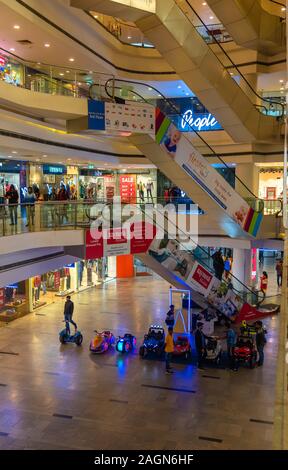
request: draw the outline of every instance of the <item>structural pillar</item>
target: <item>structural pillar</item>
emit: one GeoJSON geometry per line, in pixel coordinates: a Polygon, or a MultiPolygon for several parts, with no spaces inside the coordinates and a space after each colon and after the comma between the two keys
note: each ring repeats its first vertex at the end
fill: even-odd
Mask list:
{"type": "MultiPolygon", "coordinates": [[[[248,287],[251,287],[252,280],[251,277],[251,268],[252,268],[251,264],[252,262],[251,249],[233,248],[233,258],[232,273],[240,282],[248,287]]],[[[237,285],[233,286],[237,289],[237,285]]]]}

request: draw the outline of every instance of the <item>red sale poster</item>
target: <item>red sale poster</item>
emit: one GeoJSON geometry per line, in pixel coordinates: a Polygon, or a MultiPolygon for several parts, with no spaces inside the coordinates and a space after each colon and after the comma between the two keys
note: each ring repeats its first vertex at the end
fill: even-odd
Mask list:
{"type": "Polygon", "coordinates": [[[86,248],[85,259],[95,259],[102,258],[104,255],[104,247],[103,240],[102,236],[98,238],[97,237],[93,237],[93,228],[91,232],[91,230],[87,230],[86,233],[86,248]]]}
{"type": "Polygon", "coordinates": [[[0,309],[3,305],[4,307],[4,289],[0,289],[0,309]]]}
{"type": "Polygon", "coordinates": [[[55,289],[59,289],[60,285],[60,272],[55,272],[54,275],[54,287],[55,289]]]}
{"type": "Polygon", "coordinates": [[[127,203],[132,203],[132,204],[136,203],[136,195],[137,197],[136,188],[136,175],[120,175],[120,194],[122,202],[127,203]]]}
{"type": "Polygon", "coordinates": [[[192,276],[192,280],[197,283],[205,289],[208,289],[209,286],[212,279],[213,279],[213,275],[208,271],[205,269],[200,265],[198,265],[195,271],[192,276]]]}

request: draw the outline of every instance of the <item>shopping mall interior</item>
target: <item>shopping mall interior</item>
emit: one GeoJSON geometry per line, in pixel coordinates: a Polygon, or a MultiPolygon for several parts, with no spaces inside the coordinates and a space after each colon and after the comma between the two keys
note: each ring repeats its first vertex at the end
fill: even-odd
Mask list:
{"type": "Polygon", "coordinates": [[[11,0],[0,0],[1,25],[0,48],[0,450],[9,450],[207,450],[288,450],[288,406],[287,227],[287,87],[286,0],[11,0]]]}

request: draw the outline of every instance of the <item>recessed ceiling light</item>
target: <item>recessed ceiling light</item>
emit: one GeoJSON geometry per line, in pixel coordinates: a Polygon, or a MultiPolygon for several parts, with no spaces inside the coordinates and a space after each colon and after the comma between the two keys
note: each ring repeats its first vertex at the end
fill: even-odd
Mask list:
{"type": "Polygon", "coordinates": [[[43,154],[43,158],[46,158],[47,157],[46,153],[44,156],[43,154]]]}
{"type": "Polygon", "coordinates": [[[64,76],[64,73],[59,73],[60,76],[64,76]]]}
{"type": "Polygon", "coordinates": [[[80,82],[78,82],[78,84],[80,87],[82,83],[80,82]]]}
{"type": "Polygon", "coordinates": [[[150,87],[147,89],[150,91],[153,89],[150,87]]]}
{"type": "Polygon", "coordinates": [[[12,52],[15,52],[15,48],[10,48],[11,53],[12,52]]]}
{"type": "Polygon", "coordinates": [[[67,158],[67,161],[71,161],[72,159],[71,158],[67,158]]]}
{"type": "Polygon", "coordinates": [[[15,25],[12,27],[16,30],[19,30],[20,28],[20,26],[19,25],[15,25]]]}
{"type": "Polygon", "coordinates": [[[126,38],[131,39],[132,39],[132,36],[129,36],[126,38]]]}
{"type": "Polygon", "coordinates": [[[215,18],[212,16],[210,16],[209,19],[212,20],[215,18]]]}
{"type": "Polygon", "coordinates": [[[93,71],[89,71],[89,74],[93,74],[93,71]]]}
{"type": "Polygon", "coordinates": [[[158,93],[158,97],[161,97],[163,95],[159,94],[158,93]]]}
{"type": "Polygon", "coordinates": [[[41,62],[37,62],[37,65],[41,65],[41,62]]]}
{"type": "Polygon", "coordinates": [[[190,93],[186,92],[186,96],[189,96],[189,94],[190,93]]]}
{"type": "Polygon", "coordinates": [[[282,83],[285,81],[282,79],[280,79],[279,82],[282,83]]]}
{"type": "Polygon", "coordinates": [[[15,151],[12,151],[13,154],[17,154],[19,152],[15,151]]]}
{"type": "Polygon", "coordinates": [[[49,48],[50,46],[50,44],[49,43],[45,43],[44,46],[44,47],[49,48]]]}
{"type": "Polygon", "coordinates": [[[286,11],[286,9],[287,8],[283,7],[282,6],[281,11],[286,11]]]}
{"type": "Polygon", "coordinates": [[[9,158],[13,158],[10,154],[8,157],[9,158]]]}
{"type": "Polygon", "coordinates": [[[97,19],[98,17],[98,15],[94,15],[94,18],[97,19]]]}
{"type": "Polygon", "coordinates": [[[74,62],[76,60],[73,58],[69,58],[70,63],[71,62],[74,62]]]}
{"type": "Polygon", "coordinates": [[[233,72],[229,72],[232,77],[234,74],[233,72]]]}
{"type": "Polygon", "coordinates": [[[180,85],[179,84],[177,88],[180,89],[183,87],[180,85]]]}
{"type": "Polygon", "coordinates": [[[208,4],[205,2],[203,2],[202,5],[205,6],[208,4]]]}

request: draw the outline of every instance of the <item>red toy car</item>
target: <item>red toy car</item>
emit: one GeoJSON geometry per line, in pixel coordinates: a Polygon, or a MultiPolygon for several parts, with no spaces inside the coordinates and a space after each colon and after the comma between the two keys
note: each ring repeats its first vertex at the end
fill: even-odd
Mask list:
{"type": "Polygon", "coordinates": [[[115,343],[115,338],[113,334],[110,331],[98,332],[95,330],[96,336],[91,340],[90,344],[90,348],[89,348],[92,353],[102,353],[106,352],[109,348],[109,347],[115,343]]]}
{"type": "Polygon", "coordinates": [[[252,369],[255,368],[257,360],[257,351],[256,347],[255,342],[252,336],[239,336],[237,340],[236,346],[234,347],[233,354],[233,358],[235,366],[237,368],[239,363],[243,363],[247,365],[252,369]]]}
{"type": "Polygon", "coordinates": [[[191,346],[188,337],[184,336],[178,336],[174,342],[174,350],[173,354],[178,356],[183,355],[185,356],[185,359],[189,359],[187,358],[191,356],[191,346]]]}

